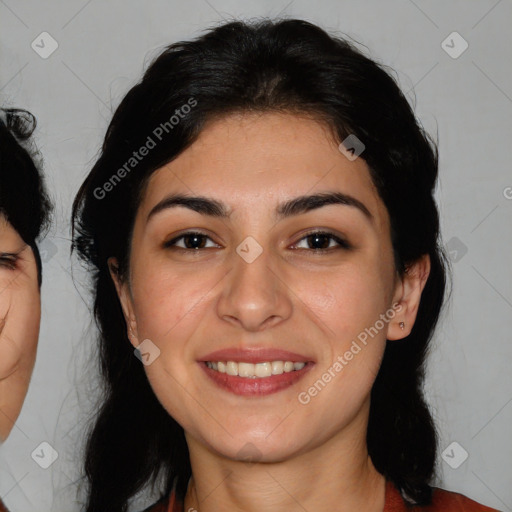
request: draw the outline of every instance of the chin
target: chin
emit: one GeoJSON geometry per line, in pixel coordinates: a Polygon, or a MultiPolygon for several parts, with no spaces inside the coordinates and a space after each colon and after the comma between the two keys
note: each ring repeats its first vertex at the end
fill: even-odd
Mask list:
{"type": "Polygon", "coordinates": [[[282,462],[292,457],[298,453],[301,448],[296,445],[285,445],[285,440],[278,436],[272,439],[270,437],[245,435],[241,434],[232,438],[226,439],[226,443],[219,445],[216,443],[211,447],[225,458],[252,463],[261,462],[269,463],[282,462]]]}

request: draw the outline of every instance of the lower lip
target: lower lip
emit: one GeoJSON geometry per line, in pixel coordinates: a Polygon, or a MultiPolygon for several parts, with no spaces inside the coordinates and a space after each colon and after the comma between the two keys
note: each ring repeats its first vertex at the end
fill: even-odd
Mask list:
{"type": "Polygon", "coordinates": [[[219,372],[208,367],[205,362],[200,362],[199,364],[209,377],[220,387],[237,395],[248,396],[259,396],[268,395],[288,388],[300,380],[314,365],[314,363],[308,362],[302,369],[277,375],[273,375],[268,377],[258,377],[254,378],[234,376],[219,372]]]}

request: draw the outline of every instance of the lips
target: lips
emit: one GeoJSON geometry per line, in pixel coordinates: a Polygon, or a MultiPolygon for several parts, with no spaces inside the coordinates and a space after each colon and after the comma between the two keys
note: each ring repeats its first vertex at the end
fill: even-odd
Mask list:
{"type": "Polygon", "coordinates": [[[314,360],[309,356],[279,349],[259,347],[250,349],[232,348],[218,350],[207,354],[198,359],[199,366],[211,382],[219,388],[234,394],[249,397],[254,397],[267,395],[281,391],[291,387],[304,377],[315,365],[314,360]],[[302,368],[285,373],[265,377],[251,378],[238,376],[220,372],[208,367],[207,362],[217,362],[219,361],[231,361],[239,363],[251,363],[255,364],[272,361],[287,361],[297,363],[305,363],[302,368]]]}

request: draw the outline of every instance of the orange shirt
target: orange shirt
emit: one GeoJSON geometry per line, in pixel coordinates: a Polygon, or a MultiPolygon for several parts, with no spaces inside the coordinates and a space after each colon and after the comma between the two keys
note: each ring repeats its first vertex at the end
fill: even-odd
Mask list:
{"type": "MultiPolygon", "coordinates": [[[[408,507],[398,491],[391,481],[387,480],[386,485],[385,504],[383,512],[465,512],[500,512],[494,509],[480,504],[461,494],[434,487],[432,505],[424,507],[408,507]]],[[[149,508],[144,512],[183,512],[183,504],[176,501],[176,497],[173,491],[168,499],[162,500],[149,508]]],[[[0,512],[8,512],[1,500],[0,501],[0,512]]]]}
{"type": "MultiPolygon", "coordinates": [[[[500,512],[495,509],[482,505],[459,493],[448,491],[434,487],[433,492],[432,505],[423,507],[410,507],[403,499],[400,493],[391,481],[387,480],[386,485],[385,504],[383,512],[471,512],[500,512]]],[[[183,512],[183,504],[176,501],[176,497],[173,491],[168,499],[161,500],[157,503],[143,512],[183,512]]]]}

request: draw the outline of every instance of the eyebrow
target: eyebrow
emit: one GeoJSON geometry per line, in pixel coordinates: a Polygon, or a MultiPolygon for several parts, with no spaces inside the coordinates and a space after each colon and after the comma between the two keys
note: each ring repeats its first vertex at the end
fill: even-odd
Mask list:
{"type": "MultiPolygon", "coordinates": [[[[340,192],[327,192],[317,194],[300,196],[279,204],[276,210],[276,216],[278,220],[305,213],[329,205],[344,205],[355,208],[364,214],[364,215],[370,222],[374,222],[374,217],[366,206],[360,201],[354,197],[340,192]]],[[[171,194],[155,205],[149,213],[146,220],[147,223],[152,217],[161,212],[168,209],[180,206],[187,208],[200,214],[218,218],[227,219],[231,216],[231,212],[227,205],[217,200],[202,196],[191,196],[183,194],[171,194]]]]}

